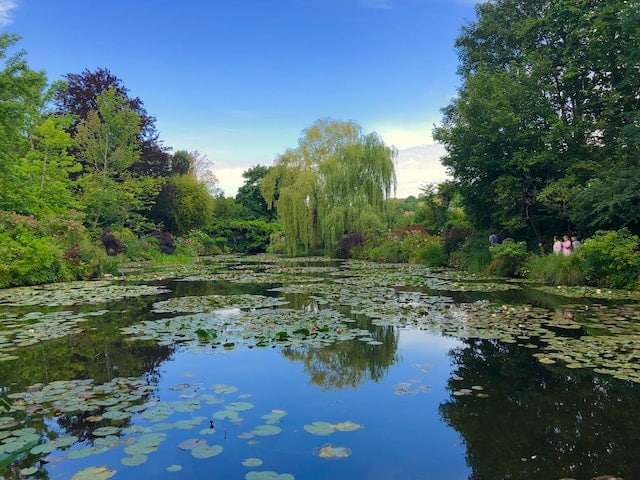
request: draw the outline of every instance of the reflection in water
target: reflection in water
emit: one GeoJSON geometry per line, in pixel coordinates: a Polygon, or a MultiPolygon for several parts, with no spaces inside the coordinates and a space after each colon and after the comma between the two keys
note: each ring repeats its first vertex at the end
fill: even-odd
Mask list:
{"type": "Polygon", "coordinates": [[[283,350],[282,355],[290,360],[303,362],[305,374],[309,377],[310,382],[317,385],[326,390],[343,388],[347,387],[356,388],[370,380],[377,381],[383,378],[390,366],[398,361],[396,353],[398,340],[397,330],[393,327],[377,327],[372,335],[374,339],[384,343],[380,345],[374,345],[357,340],[338,342],[322,348],[316,348],[305,346],[288,348],[283,350]]]}
{"type": "Polygon", "coordinates": [[[472,480],[513,479],[553,479],[566,478],[587,479],[600,475],[613,474],[626,478],[640,478],[640,465],[637,446],[640,438],[635,420],[640,414],[640,386],[595,374],[591,371],[543,366],[532,357],[530,351],[516,345],[487,340],[465,340],[466,347],[449,352],[456,368],[447,385],[452,392],[479,385],[488,396],[484,398],[473,395],[453,396],[439,407],[443,419],[461,434],[466,444],[468,462],[473,471],[472,480]]]}

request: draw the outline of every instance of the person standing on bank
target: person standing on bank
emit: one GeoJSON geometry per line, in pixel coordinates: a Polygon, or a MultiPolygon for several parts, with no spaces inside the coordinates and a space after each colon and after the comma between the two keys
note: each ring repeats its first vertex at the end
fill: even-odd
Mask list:
{"type": "Polygon", "coordinates": [[[565,257],[570,255],[571,253],[572,247],[572,243],[570,239],[567,235],[563,235],[562,248],[562,252],[565,257]]]}
{"type": "Polygon", "coordinates": [[[489,235],[489,246],[492,247],[496,245],[497,245],[498,241],[497,235],[493,232],[489,235]]]}
{"type": "Polygon", "coordinates": [[[562,250],[562,243],[557,236],[554,236],[553,239],[553,244],[552,249],[554,254],[560,254],[562,250]]]}

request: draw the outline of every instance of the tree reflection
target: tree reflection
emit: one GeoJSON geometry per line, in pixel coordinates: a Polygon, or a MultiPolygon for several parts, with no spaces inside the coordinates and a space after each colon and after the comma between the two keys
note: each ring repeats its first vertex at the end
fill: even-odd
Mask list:
{"type": "Polygon", "coordinates": [[[383,343],[379,345],[374,345],[358,340],[343,341],[319,348],[308,346],[291,347],[283,350],[283,356],[293,361],[304,362],[304,371],[309,378],[311,383],[317,385],[326,390],[337,388],[355,387],[370,380],[377,381],[384,377],[390,366],[398,362],[397,349],[399,336],[396,327],[387,326],[371,328],[373,339],[383,343]]]}
{"type": "Polygon", "coordinates": [[[456,367],[455,374],[448,382],[450,391],[481,385],[488,397],[484,398],[472,395],[454,396],[439,407],[444,420],[461,434],[467,446],[467,461],[473,472],[471,479],[530,479],[534,478],[557,479],[566,477],[584,479],[607,474],[630,478],[640,478],[640,434],[634,421],[640,413],[640,386],[596,374],[587,370],[573,370],[554,365],[545,367],[533,358],[530,351],[520,346],[487,340],[467,340],[465,348],[453,350],[450,354],[456,367]]]}

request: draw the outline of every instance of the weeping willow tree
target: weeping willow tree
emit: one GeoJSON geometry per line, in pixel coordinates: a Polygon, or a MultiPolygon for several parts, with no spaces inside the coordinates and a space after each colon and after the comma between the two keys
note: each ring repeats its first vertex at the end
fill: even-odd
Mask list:
{"type": "Polygon", "coordinates": [[[303,131],[297,148],[288,150],[276,160],[276,164],[261,184],[261,191],[269,207],[275,207],[282,224],[288,253],[294,256],[301,247],[306,252],[323,248],[328,254],[334,250],[341,236],[350,231],[384,227],[381,216],[386,200],[391,194],[396,184],[394,165],[395,151],[386,145],[375,133],[363,136],[359,125],[353,121],[345,122],[328,119],[320,119],[303,131]]]}
{"type": "Polygon", "coordinates": [[[334,252],[341,237],[352,231],[362,231],[381,230],[387,228],[381,215],[384,210],[387,200],[396,188],[394,162],[396,151],[385,145],[381,138],[374,132],[353,143],[340,146],[332,157],[320,166],[320,172],[324,180],[324,188],[323,203],[320,210],[322,219],[321,229],[324,246],[328,252],[334,252]]]}

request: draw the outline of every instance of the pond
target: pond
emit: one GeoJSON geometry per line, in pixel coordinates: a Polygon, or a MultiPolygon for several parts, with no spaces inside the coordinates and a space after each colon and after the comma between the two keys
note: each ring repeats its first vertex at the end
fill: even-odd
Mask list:
{"type": "Polygon", "coordinates": [[[640,333],[639,294],[586,288],[552,288],[501,279],[467,278],[456,272],[403,264],[377,264],[319,258],[287,259],[271,256],[239,257],[219,256],[172,268],[130,266],[117,278],[0,291],[0,478],[75,479],[201,478],[248,479],[588,479],[600,476],[640,478],[640,333]]]}

